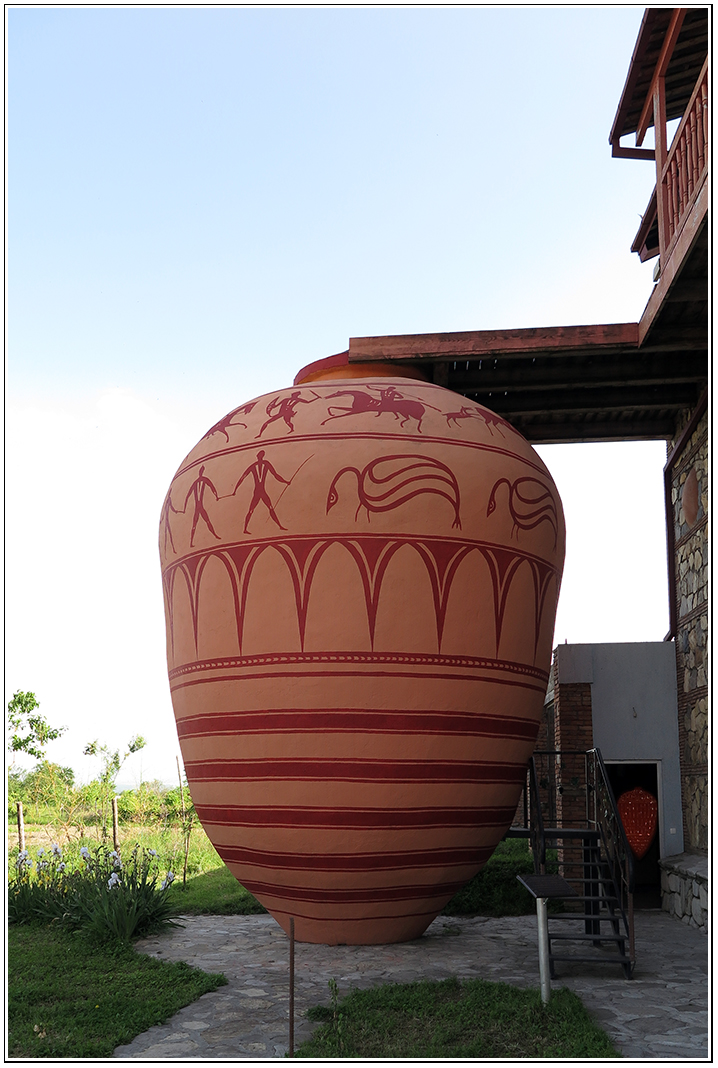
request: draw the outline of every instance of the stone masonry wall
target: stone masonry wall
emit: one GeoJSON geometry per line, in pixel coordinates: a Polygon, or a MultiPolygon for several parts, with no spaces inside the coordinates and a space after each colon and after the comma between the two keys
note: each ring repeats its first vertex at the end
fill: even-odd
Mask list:
{"type": "Polygon", "coordinates": [[[661,868],[662,908],[687,925],[696,927],[707,934],[708,930],[708,859],[686,853],[662,859],[659,863],[661,868]]]}
{"type": "Polygon", "coordinates": [[[706,412],[673,467],[671,491],[674,529],[677,627],[676,640],[679,734],[684,822],[684,841],[686,851],[706,852],[708,847],[708,698],[707,683],[708,661],[707,565],[708,543],[708,426],[706,412]]]}

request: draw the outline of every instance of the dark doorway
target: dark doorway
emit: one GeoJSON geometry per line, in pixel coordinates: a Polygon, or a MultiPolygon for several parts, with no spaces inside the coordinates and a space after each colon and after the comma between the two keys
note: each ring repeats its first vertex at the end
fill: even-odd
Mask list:
{"type": "MultiPolygon", "coordinates": [[[[660,822],[647,852],[640,860],[634,856],[635,885],[634,904],[635,908],[661,908],[661,888],[659,860],[660,854],[660,822]]],[[[657,763],[606,763],[607,772],[617,803],[622,794],[639,786],[658,800],[657,763]]]]}

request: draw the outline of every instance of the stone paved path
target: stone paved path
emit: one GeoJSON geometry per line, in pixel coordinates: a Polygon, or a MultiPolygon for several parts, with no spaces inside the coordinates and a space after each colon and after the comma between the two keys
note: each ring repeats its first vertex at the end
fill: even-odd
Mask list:
{"type": "MultiPolygon", "coordinates": [[[[210,972],[224,972],[230,983],[184,1008],[163,1025],[156,1026],[115,1051],[116,1059],[251,1059],[284,1057],[288,1042],[288,938],[269,915],[243,917],[182,917],[183,928],[138,943],[139,950],[164,960],[182,960],[210,972]]],[[[618,965],[559,964],[553,988],[564,985],[575,991],[626,1059],[699,1059],[708,1057],[707,984],[707,940],[704,935],[657,910],[636,913],[637,963],[633,980],[627,981],[618,965]]],[[[329,1002],[328,979],[336,979],[341,997],[351,990],[392,982],[410,982],[421,978],[476,977],[538,988],[536,917],[486,918],[438,917],[419,940],[395,945],[358,947],[296,944],[295,971],[295,1045],[309,1037],[315,1025],[302,1016],[309,1006],[329,1002]]]]}

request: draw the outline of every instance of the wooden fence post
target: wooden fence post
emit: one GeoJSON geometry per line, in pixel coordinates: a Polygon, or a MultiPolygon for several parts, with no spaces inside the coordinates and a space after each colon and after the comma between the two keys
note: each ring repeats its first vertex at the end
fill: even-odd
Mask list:
{"type": "Polygon", "coordinates": [[[113,796],[112,803],[113,840],[114,848],[115,851],[119,852],[119,836],[118,813],[118,798],[113,796]]]}
{"type": "Polygon", "coordinates": [[[179,756],[176,756],[176,760],[177,766],[181,801],[182,817],[183,825],[186,818],[184,796],[182,779],[180,767],[179,756]]]}
{"type": "Polygon", "coordinates": [[[181,800],[182,822],[182,827],[184,847],[183,886],[186,886],[189,846],[191,827],[191,822],[188,826],[187,820],[182,777],[180,767],[179,757],[177,754],[176,759],[181,800]]]}
{"type": "Polygon", "coordinates": [[[25,849],[25,834],[23,812],[23,806],[22,802],[17,802],[17,817],[18,837],[19,849],[22,853],[25,849]]]}

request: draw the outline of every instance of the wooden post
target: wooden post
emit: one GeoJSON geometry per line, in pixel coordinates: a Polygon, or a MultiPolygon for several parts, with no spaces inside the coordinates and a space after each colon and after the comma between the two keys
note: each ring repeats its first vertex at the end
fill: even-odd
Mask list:
{"type": "Polygon", "coordinates": [[[114,850],[119,852],[119,834],[118,811],[118,798],[113,796],[112,804],[113,841],[114,850]]]}
{"type": "Polygon", "coordinates": [[[21,853],[25,850],[25,834],[22,802],[17,802],[17,817],[18,837],[19,849],[21,853]]]}
{"type": "Polygon", "coordinates": [[[659,238],[659,252],[661,259],[661,270],[666,266],[663,260],[667,246],[670,241],[670,234],[669,207],[663,179],[663,169],[666,161],[667,151],[666,111],[665,98],[665,80],[662,76],[656,79],[653,97],[653,113],[657,183],[656,187],[657,203],[657,215],[659,238]]]}
{"type": "Polygon", "coordinates": [[[182,820],[184,825],[186,819],[184,795],[183,790],[183,786],[181,772],[180,767],[179,756],[176,756],[176,762],[177,766],[181,800],[182,820]]]}
{"type": "Polygon", "coordinates": [[[293,1057],[294,1051],[294,944],[295,940],[294,925],[294,919],[292,916],[289,921],[290,925],[290,947],[289,972],[289,1057],[293,1057]]]}
{"type": "Polygon", "coordinates": [[[182,825],[184,852],[183,881],[183,887],[186,886],[186,879],[188,862],[189,842],[189,836],[192,828],[187,826],[186,812],[181,771],[180,768],[179,756],[177,754],[176,760],[181,801],[182,825]]]}

